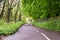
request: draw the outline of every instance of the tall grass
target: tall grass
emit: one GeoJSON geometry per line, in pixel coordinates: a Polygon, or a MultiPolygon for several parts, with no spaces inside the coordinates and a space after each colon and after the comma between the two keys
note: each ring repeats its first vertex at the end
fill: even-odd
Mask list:
{"type": "Polygon", "coordinates": [[[43,28],[48,30],[59,31],[60,31],[60,18],[55,18],[57,19],[53,18],[51,19],[47,20],[49,21],[41,22],[35,22],[37,21],[33,22],[33,25],[37,26],[35,27],[43,28]]]}
{"type": "Polygon", "coordinates": [[[17,23],[13,22],[7,23],[6,22],[4,23],[0,22],[0,35],[9,35],[15,33],[18,29],[23,23],[24,22],[15,22],[17,23]]]}

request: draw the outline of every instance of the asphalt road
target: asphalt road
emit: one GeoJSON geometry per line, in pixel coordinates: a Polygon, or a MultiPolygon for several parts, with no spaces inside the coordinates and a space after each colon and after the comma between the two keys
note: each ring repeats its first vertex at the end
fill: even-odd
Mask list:
{"type": "Polygon", "coordinates": [[[14,34],[6,37],[1,40],[60,40],[60,32],[57,32],[45,30],[40,28],[36,28],[35,26],[26,24],[24,25],[14,34]]]}

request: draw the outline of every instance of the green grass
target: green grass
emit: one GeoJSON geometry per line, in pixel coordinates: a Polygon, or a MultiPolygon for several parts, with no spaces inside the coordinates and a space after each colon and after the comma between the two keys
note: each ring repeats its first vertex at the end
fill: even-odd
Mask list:
{"type": "Polygon", "coordinates": [[[15,33],[23,23],[24,22],[15,22],[17,23],[13,22],[7,23],[1,23],[0,21],[0,35],[9,35],[15,33]]]}
{"type": "Polygon", "coordinates": [[[35,22],[37,21],[33,22],[33,26],[34,25],[37,27],[49,30],[56,31],[60,31],[60,18],[55,18],[57,19],[53,18],[49,19],[48,21],[42,22],[35,22]]]}

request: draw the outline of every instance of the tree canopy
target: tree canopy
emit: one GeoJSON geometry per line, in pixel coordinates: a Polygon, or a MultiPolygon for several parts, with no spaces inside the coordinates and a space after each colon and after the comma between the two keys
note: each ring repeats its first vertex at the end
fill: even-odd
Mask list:
{"type": "Polygon", "coordinates": [[[56,0],[21,0],[22,5],[21,3],[22,6],[21,7],[22,13],[23,13],[27,16],[29,16],[35,19],[39,18],[43,18],[54,17],[60,14],[59,9],[60,11],[59,7],[60,8],[59,4],[60,5],[58,2],[60,2],[59,0],[58,1],[56,0]]]}

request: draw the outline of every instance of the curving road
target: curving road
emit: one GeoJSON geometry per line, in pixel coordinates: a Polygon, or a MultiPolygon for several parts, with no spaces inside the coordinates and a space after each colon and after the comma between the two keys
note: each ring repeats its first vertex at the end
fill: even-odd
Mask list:
{"type": "Polygon", "coordinates": [[[60,40],[60,32],[55,32],[42,29],[38,28],[35,27],[35,26],[28,24],[26,24],[22,26],[16,33],[5,38],[2,39],[5,40],[60,40]]]}

